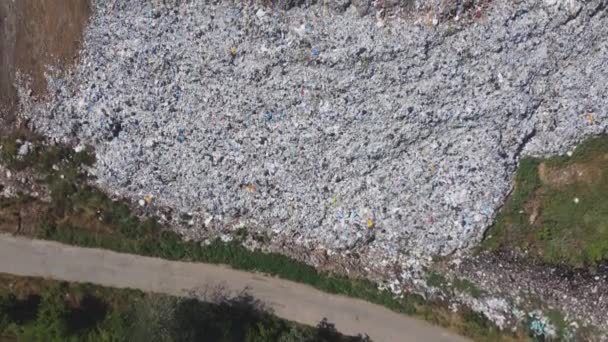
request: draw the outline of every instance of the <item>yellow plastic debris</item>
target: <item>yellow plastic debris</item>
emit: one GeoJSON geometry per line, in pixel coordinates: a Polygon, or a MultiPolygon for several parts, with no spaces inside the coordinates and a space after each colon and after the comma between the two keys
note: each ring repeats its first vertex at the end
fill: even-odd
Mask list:
{"type": "Polygon", "coordinates": [[[367,221],[367,225],[368,229],[373,229],[375,226],[375,222],[370,218],[368,218],[367,221]]]}
{"type": "Polygon", "coordinates": [[[229,54],[233,57],[235,57],[237,54],[237,48],[235,47],[231,47],[229,50],[229,54]]]}
{"type": "Polygon", "coordinates": [[[586,119],[589,124],[593,124],[594,120],[594,116],[593,113],[590,113],[586,115],[586,119]]]}
{"type": "Polygon", "coordinates": [[[252,193],[256,191],[256,185],[252,183],[248,183],[250,184],[245,185],[245,187],[244,187],[247,192],[252,193]]]}
{"type": "Polygon", "coordinates": [[[146,204],[150,205],[152,201],[153,197],[152,195],[146,195],[145,197],[144,195],[144,200],[146,203],[146,204]]]}

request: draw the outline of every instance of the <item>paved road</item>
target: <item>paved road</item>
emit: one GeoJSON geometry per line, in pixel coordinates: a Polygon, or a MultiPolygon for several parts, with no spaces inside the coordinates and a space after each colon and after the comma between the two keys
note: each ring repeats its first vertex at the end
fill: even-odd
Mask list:
{"type": "Polygon", "coordinates": [[[229,269],[225,267],[209,264],[178,262],[127,254],[121,254],[105,250],[75,247],[48,241],[33,240],[0,234],[0,272],[26,276],[37,276],[75,282],[88,282],[111,287],[139,289],[145,291],[184,296],[191,289],[222,286],[231,291],[240,292],[246,287],[251,295],[271,306],[278,317],[314,326],[325,316],[340,332],[351,335],[366,333],[375,341],[405,342],[410,341],[467,341],[426,322],[395,313],[383,307],[359,300],[325,293],[306,285],[271,277],[229,269]]]}

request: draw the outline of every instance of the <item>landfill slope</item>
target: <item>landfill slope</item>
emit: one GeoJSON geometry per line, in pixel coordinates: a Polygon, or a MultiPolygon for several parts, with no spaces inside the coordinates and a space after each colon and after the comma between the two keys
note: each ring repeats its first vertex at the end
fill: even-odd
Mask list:
{"type": "Polygon", "coordinates": [[[241,227],[268,233],[276,243],[334,252],[357,251],[362,265],[377,268],[397,264],[406,268],[432,256],[464,251],[476,245],[511,189],[514,170],[521,155],[547,155],[566,152],[587,136],[607,132],[608,21],[604,1],[555,3],[536,1],[497,1],[465,20],[453,18],[434,20],[431,14],[415,13],[405,19],[363,15],[353,4],[340,14],[321,4],[274,11],[248,4],[210,4],[197,1],[183,1],[161,6],[157,1],[132,0],[126,3],[98,0],[86,34],[79,64],[71,77],[49,79],[52,99],[44,104],[24,104],[23,115],[30,118],[36,130],[60,141],[94,145],[97,156],[96,175],[100,185],[110,192],[187,214],[182,233],[189,238],[203,238],[241,227]]]}

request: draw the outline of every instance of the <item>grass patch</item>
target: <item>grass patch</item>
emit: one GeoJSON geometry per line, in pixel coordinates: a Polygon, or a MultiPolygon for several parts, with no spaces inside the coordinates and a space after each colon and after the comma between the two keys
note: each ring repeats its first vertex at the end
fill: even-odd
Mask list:
{"type": "MultiPolygon", "coordinates": [[[[101,248],[127,253],[164,258],[170,260],[179,260],[220,264],[247,271],[260,272],[309,285],[329,293],[340,294],[361,299],[384,306],[398,312],[428,320],[479,341],[510,339],[510,334],[500,332],[495,325],[482,316],[465,316],[458,312],[452,312],[444,302],[428,300],[417,294],[405,294],[403,298],[398,298],[388,291],[380,291],[372,282],[362,279],[353,279],[316,271],[313,267],[279,254],[247,250],[238,241],[228,242],[217,240],[207,245],[192,241],[183,241],[177,234],[167,230],[152,218],[141,220],[133,215],[126,204],[110,199],[103,193],[85,184],[88,177],[82,171],[82,165],[91,165],[94,161],[89,151],[76,152],[69,148],[57,146],[35,146],[36,158],[28,159],[18,166],[23,169],[29,168],[38,172],[50,191],[51,199],[46,211],[38,213],[44,216],[44,223],[32,233],[36,237],[79,246],[101,248]]],[[[243,230],[240,235],[248,235],[243,230]]],[[[268,238],[260,235],[261,240],[268,238]]]]}
{"type": "Polygon", "coordinates": [[[493,226],[489,229],[481,247],[487,250],[501,250],[518,249],[546,263],[581,268],[594,268],[608,260],[608,137],[605,136],[589,140],[577,147],[571,156],[561,156],[542,161],[534,159],[523,159],[517,172],[515,189],[493,226]]]}

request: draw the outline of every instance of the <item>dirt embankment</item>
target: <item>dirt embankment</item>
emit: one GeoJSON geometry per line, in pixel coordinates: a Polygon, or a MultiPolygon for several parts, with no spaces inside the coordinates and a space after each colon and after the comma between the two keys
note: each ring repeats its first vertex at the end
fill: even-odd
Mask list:
{"type": "Polygon", "coordinates": [[[14,83],[18,72],[27,78],[33,96],[38,97],[44,96],[46,92],[46,80],[44,75],[48,66],[53,66],[60,71],[64,71],[74,63],[80,49],[83,33],[88,21],[91,11],[89,0],[20,0],[15,2],[11,1],[0,1],[0,132],[15,125],[14,114],[18,101],[14,83]]]}

